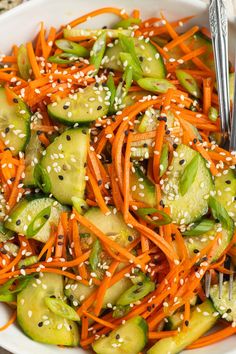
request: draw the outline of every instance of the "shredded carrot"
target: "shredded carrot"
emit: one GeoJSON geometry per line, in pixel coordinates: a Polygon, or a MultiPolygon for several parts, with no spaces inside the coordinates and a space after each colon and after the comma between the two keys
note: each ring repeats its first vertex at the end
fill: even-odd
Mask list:
{"type": "Polygon", "coordinates": [[[0,332],[5,330],[6,329],[12,324],[14,323],[17,317],[17,311],[14,311],[10,318],[6,324],[4,326],[0,327],[0,332]]]}
{"type": "Polygon", "coordinates": [[[39,68],[34,51],[33,46],[31,42],[28,42],[26,45],[28,55],[30,62],[35,78],[37,78],[41,77],[40,69],[39,68]]]}

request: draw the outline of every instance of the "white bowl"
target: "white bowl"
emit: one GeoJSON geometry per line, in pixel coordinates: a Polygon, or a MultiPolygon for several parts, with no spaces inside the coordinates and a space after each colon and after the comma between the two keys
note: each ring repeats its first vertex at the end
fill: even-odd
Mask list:
{"type": "MultiPolygon", "coordinates": [[[[114,6],[124,8],[129,12],[135,8],[141,9],[143,18],[157,16],[160,10],[164,11],[167,17],[171,20],[195,14],[199,15],[190,22],[207,26],[207,15],[206,6],[201,0],[98,0],[32,0],[0,16],[0,53],[7,53],[13,44],[20,44],[32,39],[38,31],[41,19],[45,22],[46,26],[52,25],[57,27],[94,9],[107,6],[114,6]]],[[[79,354],[86,353],[81,349],[62,349],[58,347],[40,344],[33,341],[24,335],[17,325],[12,325],[5,331],[0,333],[0,345],[15,354],[79,354]]],[[[236,353],[235,337],[232,337],[228,339],[206,348],[196,350],[186,351],[185,354],[203,354],[207,352],[209,354],[231,354],[236,353]]],[[[101,27],[105,25],[111,25],[115,22],[116,17],[112,15],[103,15],[91,20],[88,27],[101,27]]],[[[4,304],[0,304],[0,326],[4,324],[9,319],[10,311],[4,304]]],[[[232,51],[232,44],[230,48],[232,51]]]]}

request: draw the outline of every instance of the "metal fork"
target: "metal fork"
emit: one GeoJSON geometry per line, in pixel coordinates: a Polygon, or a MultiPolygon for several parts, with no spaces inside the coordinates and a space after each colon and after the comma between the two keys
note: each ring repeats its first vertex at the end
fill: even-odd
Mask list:
{"type": "MultiPolygon", "coordinates": [[[[231,132],[230,109],[229,86],[229,70],[228,47],[228,21],[226,13],[226,9],[222,0],[211,0],[209,8],[209,21],[215,62],[216,74],[218,88],[221,124],[221,129],[223,140],[222,145],[229,147],[231,151],[236,149],[236,100],[234,95],[233,111],[232,118],[232,130],[231,132]]],[[[229,267],[232,272],[229,277],[229,291],[228,296],[231,301],[233,294],[234,265],[231,262],[229,267]]],[[[211,284],[211,275],[210,271],[207,271],[204,278],[205,284],[205,293],[207,297],[209,297],[211,284]]],[[[219,298],[222,298],[222,293],[224,277],[223,273],[219,272],[219,277],[218,281],[219,287],[219,298]]],[[[234,88],[236,93],[236,74],[235,76],[234,88]]]]}

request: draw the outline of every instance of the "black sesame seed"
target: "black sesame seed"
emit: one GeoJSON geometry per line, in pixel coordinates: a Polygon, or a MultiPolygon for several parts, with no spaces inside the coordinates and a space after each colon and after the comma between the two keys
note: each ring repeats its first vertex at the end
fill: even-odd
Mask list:
{"type": "Polygon", "coordinates": [[[184,164],[185,160],[183,159],[179,161],[179,164],[182,165],[184,164]]]}
{"type": "Polygon", "coordinates": [[[199,250],[198,249],[194,249],[194,253],[199,253],[199,250]]]}
{"type": "Polygon", "coordinates": [[[166,130],[166,135],[169,135],[170,134],[170,130],[166,130]]]}
{"type": "Polygon", "coordinates": [[[151,312],[152,308],[151,306],[148,306],[147,309],[148,312],[151,312]]]}
{"type": "Polygon", "coordinates": [[[85,167],[87,167],[87,163],[85,161],[84,166],[85,167]]]}
{"type": "Polygon", "coordinates": [[[21,220],[19,218],[16,222],[16,225],[20,225],[21,224],[21,220]]]}
{"type": "Polygon", "coordinates": [[[12,182],[16,181],[15,180],[15,177],[11,177],[10,180],[12,182]]]}
{"type": "Polygon", "coordinates": [[[149,144],[145,143],[144,142],[143,147],[148,147],[148,145],[149,144]]]}
{"type": "Polygon", "coordinates": [[[13,102],[16,103],[18,103],[18,99],[17,98],[13,98],[13,102]]]}
{"type": "Polygon", "coordinates": [[[175,149],[179,146],[175,143],[173,145],[174,150],[175,149]]]}
{"type": "Polygon", "coordinates": [[[72,330],[72,326],[70,324],[69,326],[70,330],[72,330]]]}
{"type": "Polygon", "coordinates": [[[186,327],[187,326],[189,326],[189,321],[187,319],[185,322],[186,327]]]}
{"type": "Polygon", "coordinates": [[[225,183],[227,184],[231,184],[231,181],[230,180],[226,180],[225,183]]]}
{"type": "Polygon", "coordinates": [[[120,340],[120,335],[118,333],[116,336],[117,341],[119,338],[120,340]]]}
{"type": "Polygon", "coordinates": [[[64,237],[64,235],[60,235],[62,234],[58,235],[58,239],[63,239],[64,237]]]}
{"type": "Polygon", "coordinates": [[[71,295],[70,294],[69,299],[73,301],[74,297],[75,296],[71,295]]]}
{"type": "Polygon", "coordinates": [[[61,181],[62,180],[65,178],[61,175],[58,175],[58,177],[61,181]]]}
{"type": "Polygon", "coordinates": [[[234,196],[234,201],[236,201],[236,196],[234,196]]]}
{"type": "Polygon", "coordinates": [[[63,107],[64,111],[65,110],[69,108],[69,106],[65,104],[63,107]]]}
{"type": "Polygon", "coordinates": [[[39,322],[38,325],[38,327],[42,327],[43,326],[43,322],[39,322]]]}
{"type": "Polygon", "coordinates": [[[106,25],[101,28],[103,29],[107,29],[107,26],[106,25]]]}
{"type": "Polygon", "coordinates": [[[99,87],[99,83],[96,82],[94,86],[97,88],[99,87]]]}
{"type": "Polygon", "coordinates": [[[163,207],[165,207],[165,205],[163,201],[164,200],[160,200],[159,204],[163,207]]]}
{"type": "Polygon", "coordinates": [[[195,144],[197,143],[197,139],[195,137],[193,140],[194,145],[195,144]]]}
{"type": "Polygon", "coordinates": [[[140,55],[139,59],[142,63],[144,60],[145,59],[141,56],[140,55]]]}
{"type": "Polygon", "coordinates": [[[10,128],[8,127],[5,128],[5,133],[7,134],[10,130],[10,128]]]}
{"type": "Polygon", "coordinates": [[[98,180],[98,186],[101,186],[103,182],[101,181],[103,180],[98,180]]]}
{"type": "Polygon", "coordinates": [[[69,141],[71,140],[71,136],[70,135],[66,135],[66,140],[69,141]]]}
{"type": "Polygon", "coordinates": [[[105,82],[103,82],[102,85],[104,87],[106,87],[107,86],[105,82]]]}
{"type": "Polygon", "coordinates": [[[102,106],[100,104],[97,108],[97,110],[101,110],[102,108],[102,106]]]}
{"type": "Polygon", "coordinates": [[[42,131],[38,130],[37,129],[37,134],[38,136],[42,134],[42,131]]]}
{"type": "Polygon", "coordinates": [[[129,132],[128,130],[125,130],[124,133],[126,137],[128,136],[129,132]]]}
{"type": "Polygon", "coordinates": [[[64,243],[60,241],[57,243],[59,246],[63,246],[64,243]]]}
{"type": "Polygon", "coordinates": [[[49,219],[50,215],[46,214],[43,216],[47,221],[49,219]]]}
{"type": "Polygon", "coordinates": [[[10,149],[11,148],[8,147],[4,148],[4,151],[10,151],[10,149]]]}
{"type": "Polygon", "coordinates": [[[227,309],[226,313],[231,313],[232,311],[232,309],[228,308],[230,309],[227,309]]]}
{"type": "Polygon", "coordinates": [[[216,224],[217,223],[220,223],[220,220],[219,219],[215,219],[216,224]]]}
{"type": "Polygon", "coordinates": [[[133,241],[133,238],[130,234],[128,237],[128,241],[131,242],[133,241]]]}
{"type": "Polygon", "coordinates": [[[1,248],[0,251],[2,254],[7,254],[7,251],[5,249],[1,248]]]}
{"type": "Polygon", "coordinates": [[[139,286],[143,286],[143,282],[138,282],[137,285],[139,286]]]}

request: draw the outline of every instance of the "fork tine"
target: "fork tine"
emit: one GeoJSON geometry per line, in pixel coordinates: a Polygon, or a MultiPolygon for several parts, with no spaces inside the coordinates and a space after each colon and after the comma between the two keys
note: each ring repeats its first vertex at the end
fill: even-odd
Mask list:
{"type": "Polygon", "coordinates": [[[233,292],[233,283],[234,275],[233,270],[234,272],[234,267],[231,261],[230,265],[230,269],[232,272],[232,274],[230,274],[229,281],[229,300],[232,300],[233,292]]]}
{"type": "Polygon", "coordinates": [[[222,293],[223,283],[223,273],[219,272],[219,299],[223,298],[222,297],[222,293]]]}
{"type": "Polygon", "coordinates": [[[211,280],[211,273],[212,272],[208,271],[205,274],[205,294],[207,298],[208,298],[210,294],[211,280]]]}

